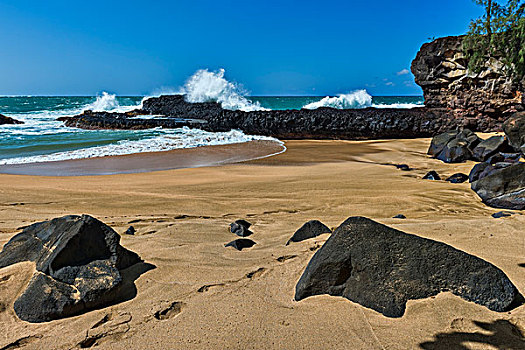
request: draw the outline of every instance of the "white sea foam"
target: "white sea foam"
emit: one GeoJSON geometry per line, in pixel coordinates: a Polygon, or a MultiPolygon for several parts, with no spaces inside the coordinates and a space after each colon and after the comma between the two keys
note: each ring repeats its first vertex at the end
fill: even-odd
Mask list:
{"type": "Polygon", "coordinates": [[[109,156],[134,154],[137,153],[167,151],[177,149],[184,149],[204,146],[232,144],[241,143],[258,140],[269,140],[281,142],[270,137],[247,135],[238,130],[232,130],[228,132],[220,132],[214,133],[201,130],[184,127],[185,128],[175,129],[158,130],[160,134],[156,136],[133,141],[127,140],[123,140],[112,144],[44,155],[12,158],[4,159],[0,160],[0,165],[33,163],[69,160],[109,156]]]}
{"type": "Polygon", "coordinates": [[[201,69],[196,72],[188,79],[181,92],[186,95],[186,100],[193,103],[202,102],[217,102],[221,104],[223,108],[233,110],[252,111],[265,109],[258,103],[254,103],[246,98],[247,92],[239,85],[226,80],[224,76],[226,70],[222,69],[215,72],[211,72],[206,69],[201,69]]]}
{"type": "Polygon", "coordinates": [[[373,104],[372,107],[377,108],[388,108],[405,109],[409,109],[413,108],[424,107],[423,103],[395,103],[391,104],[373,104]]]}
{"type": "Polygon", "coordinates": [[[368,94],[366,90],[359,90],[346,94],[342,94],[336,97],[332,97],[328,96],[324,98],[319,101],[310,103],[302,107],[308,109],[316,109],[322,107],[328,107],[340,109],[361,108],[370,107],[372,104],[372,96],[368,94]]]}

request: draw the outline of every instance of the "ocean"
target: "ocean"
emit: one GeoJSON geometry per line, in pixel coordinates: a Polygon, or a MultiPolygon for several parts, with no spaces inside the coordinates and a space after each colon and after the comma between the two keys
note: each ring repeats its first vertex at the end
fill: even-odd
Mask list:
{"type": "MultiPolygon", "coordinates": [[[[0,113],[24,122],[19,125],[0,125],[0,165],[20,164],[78,159],[149,152],[155,152],[214,145],[241,143],[256,140],[268,140],[272,138],[254,135],[247,135],[235,129],[228,132],[214,133],[188,128],[173,129],[129,130],[84,130],[66,127],[56,118],[76,115],[86,110],[123,112],[139,108],[146,96],[118,96],[104,92],[98,96],[12,96],[0,97],[0,113]]],[[[423,106],[423,98],[418,96],[403,96],[393,97],[371,96],[364,89],[336,96],[281,96],[265,97],[249,96],[240,85],[224,79],[224,70],[213,72],[204,69],[197,71],[176,93],[185,93],[187,102],[198,102],[217,101],[226,109],[250,111],[257,110],[274,110],[328,107],[344,109],[372,107],[383,108],[415,108],[423,106]]]]}
{"type": "MultiPolygon", "coordinates": [[[[221,133],[211,133],[200,130],[184,128],[177,129],[127,130],[84,130],[66,127],[56,119],[60,117],[76,115],[87,109],[98,111],[126,111],[140,107],[144,96],[117,96],[105,93],[100,96],[78,97],[69,97],[51,96],[47,97],[35,96],[0,97],[0,113],[24,122],[20,125],[0,125],[0,165],[53,161],[171,150],[173,149],[237,143],[269,138],[243,134],[237,130],[221,133]]],[[[278,110],[287,109],[316,108],[322,106],[330,106],[340,108],[381,107],[411,108],[423,105],[423,97],[372,97],[369,102],[343,96],[328,98],[313,96],[245,97],[250,104],[248,110],[257,109],[267,109],[278,110]]]]}

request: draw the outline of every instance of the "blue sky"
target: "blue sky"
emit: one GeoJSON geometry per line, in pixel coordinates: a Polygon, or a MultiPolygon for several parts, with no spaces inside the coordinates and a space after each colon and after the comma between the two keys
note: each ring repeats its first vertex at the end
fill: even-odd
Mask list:
{"type": "Polygon", "coordinates": [[[285,0],[245,1],[148,1],[52,1],[0,0],[0,95],[30,94],[35,95],[92,95],[105,91],[126,95],[143,95],[162,89],[177,88],[196,70],[202,68],[216,69],[225,67],[227,79],[241,83],[253,95],[332,95],[365,88],[373,95],[419,95],[422,91],[414,84],[412,74],[405,74],[420,46],[430,38],[465,33],[471,19],[479,16],[483,11],[469,0],[341,1],[291,1],[285,0]]]}

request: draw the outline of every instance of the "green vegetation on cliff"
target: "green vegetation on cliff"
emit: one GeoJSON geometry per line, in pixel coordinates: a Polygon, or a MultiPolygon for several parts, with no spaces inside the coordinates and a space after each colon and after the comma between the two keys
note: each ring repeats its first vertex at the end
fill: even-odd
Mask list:
{"type": "Polygon", "coordinates": [[[503,70],[506,76],[515,79],[521,80],[525,74],[525,4],[523,0],[507,0],[505,4],[492,0],[474,0],[474,2],[485,8],[485,14],[481,17],[472,21],[470,25],[470,29],[464,40],[464,47],[465,53],[469,61],[469,70],[478,73],[483,70],[489,57],[498,57],[504,64],[503,70]]]}

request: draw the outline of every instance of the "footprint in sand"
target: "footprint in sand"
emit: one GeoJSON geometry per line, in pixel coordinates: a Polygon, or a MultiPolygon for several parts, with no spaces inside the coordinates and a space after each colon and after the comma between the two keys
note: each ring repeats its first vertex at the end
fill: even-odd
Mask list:
{"type": "Polygon", "coordinates": [[[181,313],[184,303],[177,301],[171,304],[168,308],[161,310],[157,311],[154,315],[154,317],[158,320],[165,320],[170,319],[176,316],[181,313]]]}
{"type": "Polygon", "coordinates": [[[297,257],[297,255],[283,255],[285,256],[281,256],[276,259],[278,262],[282,262],[281,263],[286,261],[289,260],[293,259],[297,257]]]}

